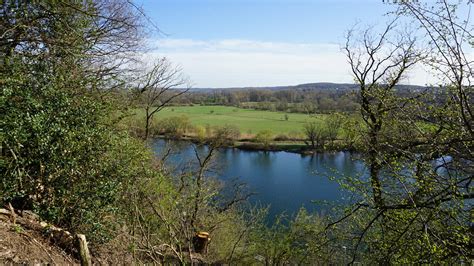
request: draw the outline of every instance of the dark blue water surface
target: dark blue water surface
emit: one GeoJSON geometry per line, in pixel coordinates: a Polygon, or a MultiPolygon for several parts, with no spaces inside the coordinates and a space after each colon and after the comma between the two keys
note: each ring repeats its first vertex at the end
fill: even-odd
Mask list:
{"type": "MultiPolygon", "coordinates": [[[[331,152],[312,155],[302,155],[294,153],[283,152],[246,151],[233,148],[225,148],[219,150],[214,158],[213,169],[213,175],[220,179],[229,182],[237,177],[238,181],[247,183],[250,190],[257,194],[250,199],[251,203],[257,203],[265,206],[270,205],[269,215],[272,217],[282,212],[292,215],[303,206],[310,211],[326,212],[335,204],[342,204],[350,199],[350,194],[342,189],[336,180],[345,176],[362,176],[366,170],[363,163],[357,159],[357,155],[346,152],[331,152]],[[322,204],[322,200],[330,204],[322,204]]],[[[197,146],[187,141],[173,141],[158,139],[152,145],[157,155],[161,156],[170,148],[172,152],[167,160],[168,166],[173,167],[179,171],[184,168],[191,168],[196,165],[195,147],[199,154],[204,154],[208,151],[206,146],[197,146]]]]}

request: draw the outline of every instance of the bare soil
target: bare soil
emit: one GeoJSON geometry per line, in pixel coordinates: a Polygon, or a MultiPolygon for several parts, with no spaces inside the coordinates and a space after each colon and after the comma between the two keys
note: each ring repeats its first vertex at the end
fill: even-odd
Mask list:
{"type": "Polygon", "coordinates": [[[39,264],[44,265],[79,265],[78,261],[61,249],[56,246],[40,232],[26,228],[17,223],[14,224],[9,217],[0,214],[0,265],[10,265],[14,264],[35,265],[39,264]]]}

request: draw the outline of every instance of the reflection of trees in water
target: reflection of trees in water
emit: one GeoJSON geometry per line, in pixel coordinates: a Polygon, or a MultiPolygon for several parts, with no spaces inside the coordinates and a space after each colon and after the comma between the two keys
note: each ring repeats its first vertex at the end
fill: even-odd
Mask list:
{"type": "Polygon", "coordinates": [[[235,169],[239,167],[243,164],[242,157],[242,153],[243,152],[238,149],[234,148],[224,148],[220,150],[216,157],[216,163],[218,163],[221,167],[221,172],[222,174],[226,173],[227,175],[223,177],[230,178],[234,178],[238,177],[234,175],[234,172],[238,170],[235,169]],[[228,175],[230,172],[230,176],[228,175]]]}
{"type": "Polygon", "coordinates": [[[301,155],[301,158],[304,159],[308,158],[308,160],[304,160],[305,166],[308,172],[315,176],[331,179],[337,179],[344,176],[357,176],[362,174],[365,168],[362,162],[358,161],[355,155],[348,152],[336,152],[332,153],[319,153],[308,156],[301,155]]]}
{"type": "MultiPolygon", "coordinates": [[[[343,152],[338,152],[334,153],[333,162],[334,160],[334,167],[339,171],[344,171],[345,168],[351,164],[348,163],[351,163],[350,158],[350,154],[343,152]]],[[[351,167],[352,169],[352,166],[351,167]]]]}
{"type": "Polygon", "coordinates": [[[330,177],[330,173],[328,171],[332,164],[325,154],[320,153],[316,153],[316,154],[311,155],[309,159],[308,164],[306,167],[308,170],[308,172],[315,176],[319,177],[328,178],[330,177]]]}
{"type": "Polygon", "coordinates": [[[216,161],[226,166],[226,168],[232,164],[240,164],[241,158],[240,154],[242,152],[235,148],[224,148],[220,150],[216,157],[216,161]]]}
{"type": "MultiPolygon", "coordinates": [[[[312,178],[316,177],[325,181],[332,179],[338,180],[346,176],[363,176],[366,168],[361,160],[360,162],[357,154],[352,154],[348,152],[322,153],[311,155],[301,155],[279,152],[249,151],[244,151],[237,149],[227,148],[223,148],[216,153],[212,165],[208,174],[223,179],[229,179],[237,177],[245,179],[245,176],[240,176],[244,170],[264,176],[271,176],[275,174],[275,169],[284,165],[283,169],[296,169],[288,174],[295,174],[299,173],[307,176],[307,178],[312,178]]],[[[185,141],[165,140],[158,140],[155,146],[158,154],[165,152],[168,148],[172,148],[172,153],[166,163],[169,170],[173,168],[179,172],[194,169],[197,165],[193,145],[200,155],[204,154],[208,151],[208,147],[204,145],[195,145],[190,142],[185,141]]]]}
{"type": "Polygon", "coordinates": [[[263,170],[266,170],[270,171],[272,166],[272,164],[275,160],[276,156],[275,157],[275,153],[266,151],[260,151],[258,152],[253,153],[255,154],[251,154],[253,158],[252,157],[252,161],[256,162],[260,168],[261,167],[265,169],[263,170]]]}

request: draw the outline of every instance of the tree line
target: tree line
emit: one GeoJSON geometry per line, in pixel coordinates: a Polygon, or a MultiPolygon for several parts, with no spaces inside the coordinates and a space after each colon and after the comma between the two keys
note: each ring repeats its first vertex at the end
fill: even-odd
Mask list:
{"type": "Polygon", "coordinates": [[[183,104],[220,105],[224,105],[263,110],[302,113],[312,114],[317,113],[326,113],[338,111],[341,112],[355,112],[358,106],[355,92],[348,90],[340,91],[333,89],[326,89],[322,90],[314,89],[309,90],[289,89],[280,90],[258,89],[254,89],[240,90],[236,89],[228,90],[215,90],[217,91],[195,92],[191,92],[184,98],[178,99],[175,103],[183,104]]]}

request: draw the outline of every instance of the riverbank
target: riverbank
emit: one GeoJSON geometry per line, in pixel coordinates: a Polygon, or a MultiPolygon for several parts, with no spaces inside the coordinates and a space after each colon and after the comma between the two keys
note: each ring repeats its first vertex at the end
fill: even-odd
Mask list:
{"type": "MultiPolygon", "coordinates": [[[[234,141],[230,140],[222,143],[222,147],[227,148],[235,148],[246,151],[265,151],[272,152],[283,151],[287,152],[300,154],[305,155],[311,155],[316,153],[341,151],[344,152],[348,151],[351,152],[356,150],[350,149],[337,144],[337,142],[332,145],[328,145],[324,148],[312,148],[303,140],[299,140],[271,141],[267,145],[253,141],[250,139],[239,139],[234,141]]],[[[209,144],[211,140],[205,139],[203,140],[195,136],[191,135],[184,135],[180,137],[172,137],[165,135],[155,135],[154,138],[161,139],[175,140],[182,141],[189,141],[196,144],[209,144]]]]}

